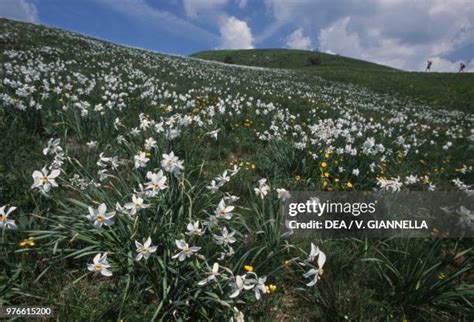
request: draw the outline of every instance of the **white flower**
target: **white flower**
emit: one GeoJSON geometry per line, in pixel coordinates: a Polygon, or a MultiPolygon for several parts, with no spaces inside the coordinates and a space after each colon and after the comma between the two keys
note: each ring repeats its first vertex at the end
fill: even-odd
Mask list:
{"type": "Polygon", "coordinates": [[[129,210],[130,215],[135,215],[140,209],[144,209],[149,207],[150,206],[149,204],[145,204],[143,199],[139,197],[138,198],[135,194],[133,195],[132,196],[132,202],[127,203],[123,206],[128,210],[129,210]]]}
{"type": "Polygon", "coordinates": [[[188,223],[187,228],[188,232],[187,230],[186,235],[193,236],[202,236],[204,233],[204,231],[199,227],[200,223],[199,221],[195,221],[194,223],[188,223]]]}
{"type": "Polygon", "coordinates": [[[135,241],[135,245],[137,249],[137,255],[135,259],[139,262],[144,257],[146,261],[152,253],[156,252],[157,248],[156,246],[151,246],[152,242],[151,238],[149,236],[146,241],[142,244],[137,241],[135,241]]]}
{"type": "Polygon", "coordinates": [[[215,214],[217,218],[224,218],[229,220],[231,219],[233,215],[232,211],[233,211],[235,207],[233,206],[227,206],[225,203],[224,199],[221,199],[215,211],[215,214]]]}
{"type": "Polygon", "coordinates": [[[260,180],[259,181],[259,186],[258,188],[254,188],[255,194],[261,198],[263,200],[270,190],[270,188],[266,183],[266,179],[262,179],[260,180]]]}
{"type": "Polygon", "coordinates": [[[237,275],[233,284],[232,283],[233,290],[231,294],[229,296],[230,298],[234,298],[240,295],[241,291],[244,290],[248,290],[253,288],[255,286],[253,285],[248,283],[245,278],[245,275],[237,275]]]}
{"type": "Polygon", "coordinates": [[[401,191],[400,190],[403,184],[400,180],[400,176],[396,178],[389,179],[379,178],[377,180],[377,184],[382,189],[380,190],[395,192],[401,191]]]}
{"type": "Polygon", "coordinates": [[[5,210],[6,206],[2,206],[1,208],[0,206],[0,229],[6,228],[4,229],[16,229],[17,227],[14,221],[15,220],[12,220],[8,219],[9,214],[13,212],[13,211],[17,209],[16,207],[10,207],[6,212],[5,210]]]}
{"type": "Polygon", "coordinates": [[[145,142],[144,146],[145,150],[149,151],[154,148],[157,148],[157,143],[155,139],[150,137],[151,138],[146,139],[145,142]]]}
{"type": "Polygon", "coordinates": [[[214,180],[212,180],[210,185],[206,186],[207,189],[210,190],[211,193],[215,193],[219,190],[220,186],[216,184],[216,181],[214,180]]]}
{"type": "Polygon", "coordinates": [[[166,185],[167,179],[166,175],[165,177],[162,170],[161,169],[158,173],[154,173],[149,171],[146,176],[150,181],[145,183],[146,188],[155,192],[158,192],[167,188],[169,187],[166,185]]]}
{"type": "Polygon", "coordinates": [[[183,164],[184,162],[174,155],[174,152],[170,152],[169,154],[163,154],[163,160],[161,161],[161,165],[164,170],[173,174],[178,175],[184,168],[183,164]]]}
{"type": "Polygon", "coordinates": [[[63,151],[62,150],[62,148],[58,145],[60,144],[60,140],[59,138],[55,139],[51,138],[48,142],[47,147],[42,150],[43,154],[46,155],[50,153],[51,152],[55,153],[63,151]]]}
{"type": "Polygon", "coordinates": [[[108,264],[107,259],[107,252],[102,255],[103,254],[99,253],[94,257],[92,264],[88,264],[87,267],[89,271],[96,272],[100,272],[103,276],[107,276],[108,277],[112,276],[112,273],[108,268],[112,267],[108,264]]]}
{"type": "Polygon", "coordinates": [[[177,240],[175,241],[176,245],[181,251],[173,256],[172,257],[173,259],[178,258],[179,261],[183,261],[187,258],[193,256],[195,252],[196,253],[202,248],[200,247],[195,247],[197,246],[189,247],[189,246],[185,241],[181,239],[182,240],[177,240]]]}
{"type": "Polygon", "coordinates": [[[405,184],[408,185],[417,183],[419,180],[417,176],[415,175],[410,175],[405,178],[405,184]]]}
{"type": "Polygon", "coordinates": [[[222,230],[222,236],[221,236],[214,234],[213,235],[214,238],[216,242],[216,244],[221,245],[225,245],[235,243],[233,242],[236,242],[235,236],[234,238],[235,231],[229,233],[226,227],[223,227],[222,230]]]}
{"type": "Polygon", "coordinates": [[[218,134],[220,130],[221,129],[218,129],[207,133],[206,134],[213,138],[217,140],[218,134]]]}
{"type": "Polygon", "coordinates": [[[135,168],[147,167],[146,166],[146,164],[151,160],[146,156],[146,152],[141,151],[139,154],[134,156],[135,168]]]}
{"type": "Polygon", "coordinates": [[[360,173],[359,169],[353,169],[352,172],[353,175],[358,176],[360,173]]]}
{"type": "Polygon", "coordinates": [[[89,213],[90,214],[85,217],[91,221],[96,228],[100,228],[104,225],[109,226],[113,224],[113,219],[115,215],[115,212],[112,212],[106,213],[107,207],[105,203],[101,203],[97,209],[93,209],[92,207],[88,207],[89,213]]]}
{"type": "Polygon", "coordinates": [[[231,176],[235,176],[240,171],[240,167],[236,165],[234,165],[232,170],[230,170],[231,173],[230,174],[231,176]]]}
{"type": "Polygon", "coordinates": [[[227,175],[227,170],[225,170],[222,175],[215,178],[216,181],[218,186],[221,187],[226,183],[228,183],[230,180],[230,176],[227,175]]]}
{"type": "Polygon", "coordinates": [[[460,209],[456,212],[460,215],[459,220],[460,224],[465,226],[470,227],[474,221],[474,212],[470,210],[464,206],[460,206],[460,209]]]}
{"type": "Polygon", "coordinates": [[[284,202],[290,198],[291,198],[291,195],[289,191],[283,188],[279,188],[281,189],[276,189],[278,194],[278,198],[284,202]]]}
{"type": "Polygon", "coordinates": [[[93,141],[93,140],[91,141],[86,143],[86,144],[89,149],[93,149],[97,147],[97,141],[93,141]]]}
{"type": "Polygon", "coordinates": [[[48,170],[44,167],[41,171],[35,170],[32,175],[34,182],[32,186],[31,187],[32,189],[37,188],[39,189],[46,194],[50,191],[52,187],[58,187],[58,185],[54,179],[60,175],[60,170],[56,169],[51,171],[52,172],[48,174],[48,170]]]}
{"type": "Polygon", "coordinates": [[[310,262],[314,260],[317,255],[318,258],[317,263],[318,267],[317,269],[313,268],[304,274],[302,275],[306,278],[313,278],[310,282],[306,284],[309,288],[315,285],[320,278],[320,277],[323,273],[323,267],[326,261],[326,255],[317,247],[312,243],[311,244],[311,251],[308,260],[310,262]]]}
{"type": "Polygon", "coordinates": [[[216,263],[214,263],[210,272],[208,273],[209,275],[208,277],[202,280],[197,283],[199,286],[203,286],[207,284],[212,281],[215,281],[217,277],[218,275],[219,277],[219,265],[216,261],[216,263]]]}

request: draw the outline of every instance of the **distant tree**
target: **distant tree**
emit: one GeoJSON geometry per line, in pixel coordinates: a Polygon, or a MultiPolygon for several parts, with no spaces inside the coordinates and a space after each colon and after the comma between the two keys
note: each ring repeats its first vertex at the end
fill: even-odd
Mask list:
{"type": "Polygon", "coordinates": [[[227,64],[235,64],[235,62],[233,58],[231,56],[227,55],[226,57],[225,55],[223,62],[227,64]]]}
{"type": "Polygon", "coordinates": [[[308,65],[312,66],[316,66],[321,65],[321,61],[319,57],[312,56],[314,57],[310,57],[306,60],[308,61],[308,65]]]}

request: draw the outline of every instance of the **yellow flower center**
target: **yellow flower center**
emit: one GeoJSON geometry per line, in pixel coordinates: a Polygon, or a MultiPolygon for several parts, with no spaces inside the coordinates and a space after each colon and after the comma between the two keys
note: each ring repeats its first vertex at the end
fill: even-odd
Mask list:
{"type": "Polygon", "coordinates": [[[48,176],[43,176],[42,179],[43,183],[48,183],[49,181],[49,180],[48,176]]]}
{"type": "Polygon", "coordinates": [[[101,222],[105,220],[105,219],[104,215],[100,214],[97,214],[96,216],[96,220],[101,222]]]}

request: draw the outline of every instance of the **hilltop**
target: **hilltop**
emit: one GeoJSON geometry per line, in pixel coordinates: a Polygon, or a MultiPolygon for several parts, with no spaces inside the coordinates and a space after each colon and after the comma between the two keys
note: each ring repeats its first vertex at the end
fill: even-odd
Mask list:
{"type": "Polygon", "coordinates": [[[470,112],[474,111],[474,73],[459,74],[455,73],[443,73],[407,72],[386,66],[342,56],[310,51],[287,49],[252,49],[250,50],[223,50],[205,51],[192,54],[191,57],[242,65],[289,69],[318,76],[328,80],[363,86],[380,93],[386,93],[400,97],[406,97],[414,101],[431,105],[436,107],[457,109],[470,112]]]}

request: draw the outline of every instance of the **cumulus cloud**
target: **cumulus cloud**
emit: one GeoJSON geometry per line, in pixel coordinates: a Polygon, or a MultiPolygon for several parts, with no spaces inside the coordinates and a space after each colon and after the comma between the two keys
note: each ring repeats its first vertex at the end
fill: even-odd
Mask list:
{"type": "Polygon", "coordinates": [[[442,42],[434,44],[431,42],[409,43],[399,38],[390,38],[383,34],[381,30],[374,28],[365,33],[355,30],[351,30],[350,26],[352,19],[351,17],[346,17],[337,21],[331,25],[321,30],[319,36],[319,46],[322,51],[330,52],[334,52],[341,55],[358,58],[383,64],[406,70],[423,70],[427,59],[431,59],[433,63],[432,71],[452,72],[457,71],[458,66],[461,61],[450,61],[441,57],[443,53],[451,47],[451,44],[442,42]]]}
{"type": "MultiPolygon", "coordinates": [[[[301,0],[295,1],[265,0],[266,8],[274,19],[256,39],[264,40],[273,36],[284,26],[291,26],[319,31],[319,46],[322,50],[374,61],[403,69],[419,70],[424,68],[424,64],[429,57],[443,59],[443,69],[448,69],[449,62],[448,55],[474,43],[474,7],[465,0],[432,0],[428,1],[390,0],[343,1],[323,0],[301,0]]],[[[467,61],[473,59],[474,53],[469,53],[462,57],[467,61]]],[[[451,63],[457,63],[457,59],[451,63]]]]}
{"type": "Polygon", "coordinates": [[[0,0],[0,17],[10,18],[23,21],[32,22],[38,22],[38,13],[35,5],[25,0],[0,0]]]}
{"type": "Polygon", "coordinates": [[[302,28],[298,28],[292,33],[288,36],[287,41],[286,43],[287,47],[294,49],[311,50],[312,48],[312,42],[310,38],[306,36],[304,36],[303,30],[302,28]]]}
{"type": "Polygon", "coordinates": [[[215,11],[220,8],[227,4],[227,0],[183,0],[183,3],[186,15],[190,17],[195,18],[200,14],[205,13],[203,14],[208,14],[215,11]]]}
{"type": "Polygon", "coordinates": [[[221,18],[220,27],[221,43],[219,48],[224,49],[249,49],[253,48],[253,36],[250,28],[246,22],[238,19],[232,16],[221,18]]]}

